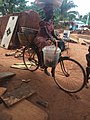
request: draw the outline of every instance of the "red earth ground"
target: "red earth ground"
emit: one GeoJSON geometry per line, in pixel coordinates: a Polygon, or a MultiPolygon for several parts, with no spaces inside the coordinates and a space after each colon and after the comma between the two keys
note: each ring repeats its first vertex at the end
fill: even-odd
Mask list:
{"type": "MultiPolygon", "coordinates": [[[[22,59],[15,58],[12,56],[5,56],[6,53],[10,53],[14,51],[15,50],[8,50],[1,48],[0,49],[0,72],[4,72],[8,71],[16,73],[16,76],[15,76],[7,81],[7,80],[2,81],[0,82],[0,86],[8,87],[7,88],[7,90],[10,91],[20,86],[22,81],[22,79],[31,79],[31,81],[27,83],[30,84],[31,89],[32,89],[36,90],[36,94],[33,95],[29,98],[27,99],[30,101],[34,104],[42,109],[47,112],[49,118],[47,119],[52,120],[90,120],[90,83],[88,83],[88,89],[86,88],[77,93],[71,94],[69,94],[63,91],[57,87],[52,77],[48,77],[48,76],[44,74],[44,72],[38,69],[37,71],[33,72],[31,72],[27,70],[22,70],[18,69],[10,68],[11,65],[17,62],[22,62],[22,59]],[[39,105],[38,105],[36,101],[38,101],[41,100],[48,103],[48,105],[45,109],[43,106],[39,105]]],[[[86,68],[86,60],[85,56],[88,51],[88,47],[86,45],[82,45],[80,44],[83,39],[83,38],[90,39],[88,35],[88,38],[85,37],[85,36],[81,35],[82,38],[80,38],[80,43],[70,43],[69,46],[70,47],[69,52],[70,57],[73,58],[79,62],[80,62],[84,69],[86,68]]]]}

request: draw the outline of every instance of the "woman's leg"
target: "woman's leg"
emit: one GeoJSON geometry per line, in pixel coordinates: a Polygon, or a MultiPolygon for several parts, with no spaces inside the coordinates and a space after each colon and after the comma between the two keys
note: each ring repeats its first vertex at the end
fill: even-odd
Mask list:
{"type": "Polygon", "coordinates": [[[40,55],[40,67],[43,68],[44,68],[45,75],[46,73],[49,77],[50,75],[51,74],[47,71],[47,67],[45,67],[44,62],[42,49],[46,46],[50,44],[49,42],[48,44],[48,40],[47,42],[46,38],[38,36],[37,36],[35,40],[34,41],[36,45],[39,49],[40,55]]]}
{"type": "Polygon", "coordinates": [[[39,57],[40,61],[40,69],[45,71],[44,72],[44,73],[49,76],[50,76],[50,74],[47,69],[47,68],[49,68],[44,65],[43,52],[40,52],[40,59],[39,57]]]}
{"type": "Polygon", "coordinates": [[[44,73],[49,76],[50,76],[50,74],[47,69],[48,67],[45,66],[44,73]]]}
{"type": "Polygon", "coordinates": [[[41,50],[40,55],[40,67],[43,68],[44,68],[44,63],[43,56],[43,52],[41,50]]]}
{"type": "Polygon", "coordinates": [[[40,63],[41,61],[40,66],[40,67],[44,69],[44,73],[49,76],[50,76],[50,74],[47,69],[48,67],[47,68],[44,64],[43,52],[39,53],[41,54],[40,63]]]}

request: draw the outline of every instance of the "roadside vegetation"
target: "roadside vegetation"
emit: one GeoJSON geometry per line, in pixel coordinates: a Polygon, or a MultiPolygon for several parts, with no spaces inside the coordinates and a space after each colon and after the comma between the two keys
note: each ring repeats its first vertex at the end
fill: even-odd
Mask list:
{"type": "MultiPolygon", "coordinates": [[[[36,11],[40,14],[41,18],[44,18],[44,14],[42,9],[39,7],[33,2],[32,1],[31,5],[26,4],[30,1],[26,0],[1,0],[0,5],[0,12],[1,16],[2,16],[13,13],[20,12],[27,10],[30,10],[31,9],[36,11]]],[[[87,15],[81,16],[83,15],[79,15],[78,11],[72,11],[72,8],[78,7],[78,6],[74,4],[73,0],[63,0],[62,5],[56,9],[54,11],[54,21],[56,26],[57,26],[59,25],[59,21],[68,21],[75,20],[79,20],[83,22],[85,22],[87,18],[87,15]]],[[[89,25],[90,23],[90,18],[89,20],[89,25]]],[[[40,0],[42,1],[44,0],[40,0]]],[[[90,16],[90,13],[89,14],[90,16]]]]}

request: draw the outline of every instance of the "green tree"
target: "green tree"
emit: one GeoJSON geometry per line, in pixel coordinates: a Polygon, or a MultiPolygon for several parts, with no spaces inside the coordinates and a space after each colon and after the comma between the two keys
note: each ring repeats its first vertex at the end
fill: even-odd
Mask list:
{"type": "MultiPolygon", "coordinates": [[[[66,21],[64,20],[72,20],[76,18],[76,15],[79,13],[76,11],[71,11],[71,9],[77,7],[77,4],[76,6],[72,0],[63,0],[62,5],[61,6],[56,8],[55,10],[54,8],[54,21],[56,25],[60,20],[66,21]]],[[[44,16],[44,13],[40,10],[42,9],[38,9],[38,6],[37,8],[35,4],[32,4],[31,7],[33,9],[37,11],[38,11],[41,16],[44,16]]],[[[44,0],[38,0],[42,2],[47,2],[44,0]]]]}
{"type": "Polygon", "coordinates": [[[28,7],[26,4],[28,1],[24,0],[2,0],[2,2],[0,4],[0,11],[2,15],[4,15],[16,12],[20,12],[29,8],[28,7]]]}
{"type": "Polygon", "coordinates": [[[75,16],[79,13],[76,11],[71,11],[71,9],[77,7],[77,4],[76,6],[72,0],[63,0],[62,4],[59,9],[60,19],[61,20],[67,20],[71,18],[72,18],[72,15],[75,19],[75,16]]]}
{"type": "Polygon", "coordinates": [[[33,2],[32,1],[31,6],[30,5],[28,9],[30,10],[31,9],[38,12],[42,19],[43,17],[44,19],[44,15],[45,16],[42,8],[37,5],[33,2]]]}
{"type": "Polygon", "coordinates": [[[54,10],[54,22],[57,27],[59,24],[58,25],[59,21],[64,21],[62,22],[66,21],[64,22],[71,20],[76,19],[76,15],[80,14],[76,11],[72,11],[72,7],[73,8],[77,7],[77,4],[76,6],[72,0],[63,0],[62,4],[61,5],[61,6],[54,10]]]}

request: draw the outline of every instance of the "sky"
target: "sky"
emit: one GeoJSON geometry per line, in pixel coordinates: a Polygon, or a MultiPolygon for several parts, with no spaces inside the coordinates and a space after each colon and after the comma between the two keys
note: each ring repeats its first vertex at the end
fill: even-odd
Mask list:
{"type": "Polygon", "coordinates": [[[78,6],[78,8],[77,6],[74,10],[78,11],[80,15],[84,15],[88,14],[89,11],[90,13],[90,0],[73,0],[74,4],[78,6]]]}
{"type": "MultiPolygon", "coordinates": [[[[77,7],[71,10],[73,10],[78,11],[80,15],[84,15],[88,14],[89,11],[90,13],[90,0],[73,0],[74,4],[78,6],[79,7],[77,7]]],[[[29,3],[34,1],[36,0],[28,0],[29,2],[29,3]]]]}

